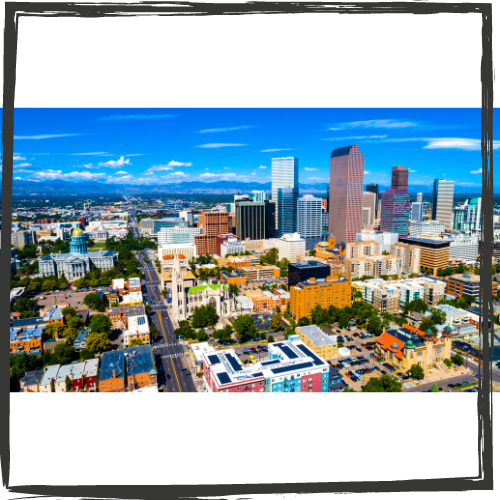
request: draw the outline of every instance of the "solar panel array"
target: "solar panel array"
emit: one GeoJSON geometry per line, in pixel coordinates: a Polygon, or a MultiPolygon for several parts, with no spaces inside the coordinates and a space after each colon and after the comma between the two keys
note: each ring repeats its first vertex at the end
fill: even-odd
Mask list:
{"type": "Polygon", "coordinates": [[[320,360],[320,358],[314,354],[314,352],[309,349],[304,345],[300,344],[296,346],[308,356],[312,358],[314,363],[314,365],[318,366],[324,364],[324,362],[320,360]]]}
{"type": "Polygon", "coordinates": [[[225,354],[225,356],[235,371],[239,371],[243,369],[242,368],[234,357],[229,354],[225,354]]]}
{"type": "Polygon", "coordinates": [[[263,373],[261,372],[259,372],[254,374],[253,373],[253,377],[258,377],[263,376],[263,373]]]}
{"type": "Polygon", "coordinates": [[[276,360],[268,361],[261,362],[261,365],[266,366],[273,364],[280,363],[280,360],[278,359],[274,359],[276,360]]]}
{"type": "Polygon", "coordinates": [[[139,316],[138,319],[138,325],[144,325],[145,323],[146,318],[143,316],[139,316]]]}
{"type": "Polygon", "coordinates": [[[275,368],[271,369],[271,371],[275,374],[284,373],[289,371],[293,371],[301,369],[308,368],[313,366],[313,363],[309,362],[307,362],[303,363],[295,364],[283,367],[275,368]]]}
{"type": "Polygon", "coordinates": [[[211,363],[211,364],[215,364],[220,363],[220,360],[218,356],[216,355],[209,355],[208,358],[211,363]]]}
{"type": "Polygon", "coordinates": [[[290,347],[284,345],[280,345],[279,347],[282,351],[282,352],[286,354],[289,359],[297,359],[298,357],[298,355],[293,352],[290,348],[290,347]]]}
{"type": "Polygon", "coordinates": [[[226,371],[221,373],[218,373],[217,375],[221,384],[226,384],[231,382],[231,380],[226,371]]]}

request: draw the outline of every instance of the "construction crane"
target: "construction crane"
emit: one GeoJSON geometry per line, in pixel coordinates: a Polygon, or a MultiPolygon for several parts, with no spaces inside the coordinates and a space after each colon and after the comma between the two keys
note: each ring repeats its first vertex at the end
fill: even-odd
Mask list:
{"type": "Polygon", "coordinates": [[[91,203],[89,202],[85,202],[84,204],[83,202],[84,210],[88,211],[91,203]]]}

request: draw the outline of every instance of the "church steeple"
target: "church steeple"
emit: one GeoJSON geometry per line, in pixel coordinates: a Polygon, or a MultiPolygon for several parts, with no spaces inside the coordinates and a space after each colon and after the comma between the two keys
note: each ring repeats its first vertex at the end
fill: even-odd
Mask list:
{"type": "Polygon", "coordinates": [[[178,321],[185,318],[186,304],[185,305],[186,298],[184,292],[183,274],[181,268],[180,264],[179,255],[175,254],[173,258],[172,277],[172,313],[175,319],[178,321]]]}

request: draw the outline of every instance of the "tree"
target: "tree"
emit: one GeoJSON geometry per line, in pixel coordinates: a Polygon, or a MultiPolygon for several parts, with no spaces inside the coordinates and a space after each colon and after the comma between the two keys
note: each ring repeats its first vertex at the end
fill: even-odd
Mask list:
{"type": "Polygon", "coordinates": [[[432,315],[431,317],[432,321],[436,324],[443,325],[446,321],[446,313],[442,310],[438,308],[432,308],[431,311],[432,315]]]}
{"type": "Polygon", "coordinates": [[[158,335],[158,330],[156,326],[157,325],[152,324],[150,327],[150,333],[153,337],[154,340],[157,340],[159,333],[158,335]]]}
{"type": "Polygon", "coordinates": [[[281,313],[278,313],[272,317],[270,322],[270,326],[271,330],[276,331],[281,330],[284,328],[284,324],[281,313]]]}
{"type": "Polygon", "coordinates": [[[268,343],[274,343],[275,341],[274,337],[271,335],[270,334],[267,338],[268,343]]]}
{"type": "Polygon", "coordinates": [[[191,324],[195,328],[202,328],[215,325],[217,322],[217,314],[216,310],[213,306],[208,304],[195,307],[191,324]]]}
{"type": "Polygon", "coordinates": [[[254,320],[252,316],[248,314],[239,316],[234,322],[233,326],[237,340],[242,343],[249,339],[255,338],[256,334],[256,328],[254,320]]]}
{"type": "Polygon", "coordinates": [[[71,316],[67,317],[66,318],[67,327],[72,328],[79,331],[80,330],[85,326],[84,321],[80,316],[76,315],[75,316],[71,316]]]}
{"type": "Polygon", "coordinates": [[[407,373],[409,376],[410,374],[413,379],[419,380],[424,379],[425,375],[423,368],[419,365],[415,364],[413,364],[410,368],[407,373]]]}
{"type": "Polygon", "coordinates": [[[389,253],[387,250],[384,250],[382,253],[382,255],[386,256],[390,254],[389,253]]]}
{"type": "Polygon", "coordinates": [[[69,363],[72,359],[73,355],[75,351],[74,347],[66,343],[58,343],[54,348],[54,354],[59,364],[65,364],[69,363]]]}
{"type": "Polygon", "coordinates": [[[41,289],[41,282],[33,280],[32,279],[26,289],[28,293],[29,292],[39,292],[41,289]]]}
{"type": "Polygon", "coordinates": [[[88,336],[86,340],[86,349],[94,353],[109,351],[111,348],[111,343],[107,334],[95,331],[92,331],[88,336]]]}
{"type": "Polygon", "coordinates": [[[13,311],[23,313],[21,312],[30,311],[34,311],[35,306],[35,302],[31,299],[25,298],[21,298],[16,301],[12,307],[13,311]]]}
{"type": "Polygon", "coordinates": [[[193,328],[189,325],[189,321],[185,320],[181,320],[179,323],[179,327],[176,329],[174,333],[179,337],[181,337],[185,339],[194,339],[196,335],[196,334],[193,328]]]}
{"type": "Polygon", "coordinates": [[[424,300],[422,299],[416,299],[414,300],[404,304],[403,309],[404,314],[407,315],[409,312],[414,311],[419,312],[423,314],[427,311],[428,307],[424,300]]]}
{"type": "Polygon", "coordinates": [[[208,334],[202,329],[200,329],[196,335],[196,339],[199,341],[204,341],[208,340],[208,334]]]}
{"type": "Polygon", "coordinates": [[[43,291],[53,290],[57,289],[57,282],[54,278],[54,280],[47,279],[45,280],[44,280],[41,287],[43,291]]]}
{"type": "Polygon", "coordinates": [[[229,287],[229,293],[235,296],[239,295],[239,287],[235,284],[230,284],[229,287]]]}
{"type": "Polygon", "coordinates": [[[85,349],[81,351],[80,350],[79,356],[80,354],[80,361],[84,361],[92,359],[95,357],[95,353],[89,350],[90,349],[85,349]]]}
{"type": "Polygon", "coordinates": [[[91,293],[86,295],[83,301],[84,304],[91,309],[101,312],[104,312],[105,308],[104,304],[100,297],[96,294],[95,293],[91,293]]]}
{"type": "Polygon", "coordinates": [[[78,330],[73,328],[67,327],[62,331],[62,336],[66,339],[66,343],[70,345],[72,345],[75,339],[78,334],[78,330]]]}
{"type": "Polygon", "coordinates": [[[61,312],[63,316],[66,321],[69,319],[67,316],[72,316],[76,315],[76,310],[72,307],[68,307],[70,306],[63,308],[61,312]]]}
{"type": "Polygon", "coordinates": [[[11,380],[18,380],[24,376],[26,372],[37,369],[42,367],[42,361],[41,357],[35,356],[31,354],[29,355],[25,353],[10,356],[10,376],[11,380]]]}
{"type": "Polygon", "coordinates": [[[91,332],[95,332],[104,333],[108,335],[111,333],[112,324],[108,317],[104,315],[96,315],[92,317],[89,325],[91,332]]]}
{"type": "Polygon", "coordinates": [[[339,327],[344,328],[345,328],[349,327],[350,323],[349,322],[349,316],[342,310],[339,314],[337,320],[338,318],[338,321],[339,327]]]}
{"type": "Polygon", "coordinates": [[[151,315],[153,311],[152,306],[148,304],[148,305],[145,306],[145,311],[147,315],[151,315]]]}
{"type": "Polygon", "coordinates": [[[59,323],[51,323],[53,324],[49,324],[45,327],[44,334],[49,338],[55,338],[56,333],[59,338],[63,336],[63,333],[65,329],[65,326],[59,323]]]}
{"type": "Polygon", "coordinates": [[[462,355],[458,353],[451,357],[451,361],[456,364],[456,365],[461,366],[464,364],[464,359],[462,355]]]}
{"type": "Polygon", "coordinates": [[[288,288],[286,284],[282,284],[281,283],[280,288],[286,292],[287,290],[288,292],[288,288]]]}
{"type": "Polygon", "coordinates": [[[419,330],[425,332],[430,329],[432,333],[436,334],[437,330],[434,322],[431,318],[425,317],[424,317],[421,322],[419,326],[419,330]]]}
{"type": "Polygon", "coordinates": [[[402,388],[402,384],[397,377],[390,375],[382,375],[381,377],[377,378],[374,377],[369,379],[368,383],[362,388],[362,392],[401,392],[402,388]]]}
{"type": "Polygon", "coordinates": [[[431,392],[439,392],[439,388],[436,383],[434,383],[431,388],[430,391],[431,392]]]}
{"type": "Polygon", "coordinates": [[[342,392],[351,393],[353,393],[358,392],[356,390],[348,386],[349,387],[344,388],[342,392]]]}
{"type": "Polygon", "coordinates": [[[452,362],[449,358],[445,358],[443,361],[448,368],[451,368],[452,366],[452,362]]]}
{"type": "Polygon", "coordinates": [[[140,339],[132,339],[129,344],[130,347],[140,346],[143,345],[143,341],[140,339]]]}
{"type": "Polygon", "coordinates": [[[378,336],[382,334],[383,332],[383,325],[382,321],[378,316],[374,315],[373,315],[368,319],[367,326],[367,331],[373,334],[378,336]]]}
{"type": "Polygon", "coordinates": [[[307,326],[311,324],[311,323],[308,317],[302,316],[304,317],[299,318],[297,325],[298,326],[307,326]]]}

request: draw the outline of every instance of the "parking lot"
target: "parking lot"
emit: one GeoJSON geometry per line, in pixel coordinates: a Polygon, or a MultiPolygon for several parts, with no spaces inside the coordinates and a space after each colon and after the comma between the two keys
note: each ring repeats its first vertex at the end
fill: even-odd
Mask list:
{"type": "Polygon", "coordinates": [[[70,306],[76,309],[84,310],[89,308],[83,304],[83,300],[87,292],[76,292],[72,293],[62,292],[48,292],[39,294],[36,299],[36,303],[39,308],[45,308],[53,306],[58,304],[61,302],[68,302],[70,306]],[[40,297],[45,297],[41,300],[40,297]]]}

